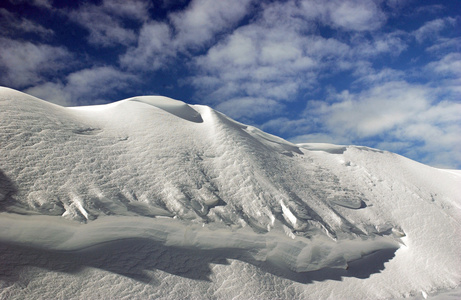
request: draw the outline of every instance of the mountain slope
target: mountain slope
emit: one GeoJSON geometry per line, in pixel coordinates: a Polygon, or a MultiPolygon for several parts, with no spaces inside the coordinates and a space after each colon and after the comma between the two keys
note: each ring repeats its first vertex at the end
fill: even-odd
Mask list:
{"type": "Polygon", "coordinates": [[[461,176],[460,172],[435,169],[394,154],[364,147],[317,144],[296,145],[235,121],[205,106],[191,105],[163,97],[136,97],[106,105],[74,108],[63,108],[7,88],[0,88],[0,210],[2,252],[3,286],[2,297],[32,298],[62,289],[62,298],[86,298],[95,285],[88,282],[87,275],[95,279],[101,297],[179,297],[186,294],[194,298],[249,298],[264,295],[269,298],[383,298],[408,296],[456,287],[461,281],[461,258],[459,254],[461,227],[461,176]],[[104,288],[107,279],[116,282],[120,289],[104,288]],[[34,284],[44,287],[29,290],[34,284]],[[170,286],[164,286],[163,280],[168,280],[170,286]]]}

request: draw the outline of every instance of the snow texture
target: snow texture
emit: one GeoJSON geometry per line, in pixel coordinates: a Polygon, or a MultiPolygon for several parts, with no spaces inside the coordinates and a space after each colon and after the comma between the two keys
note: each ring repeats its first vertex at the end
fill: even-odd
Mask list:
{"type": "Polygon", "coordinates": [[[105,105],[69,108],[64,108],[7,88],[0,88],[0,299],[83,299],[180,298],[203,299],[378,299],[411,297],[421,299],[443,292],[448,296],[459,295],[461,279],[461,171],[434,169],[392,153],[364,147],[323,144],[293,144],[255,128],[236,122],[211,108],[157,96],[136,97],[105,105]]]}

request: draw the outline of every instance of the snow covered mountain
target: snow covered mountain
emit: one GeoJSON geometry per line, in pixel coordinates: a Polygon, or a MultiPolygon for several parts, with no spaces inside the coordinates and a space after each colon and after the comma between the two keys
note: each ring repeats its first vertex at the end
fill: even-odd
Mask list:
{"type": "Polygon", "coordinates": [[[44,298],[115,299],[129,298],[258,299],[376,299],[410,297],[423,297],[461,285],[461,172],[432,168],[392,153],[364,147],[323,144],[293,144],[255,128],[237,122],[210,108],[157,96],[135,97],[107,105],[64,108],[7,88],[0,88],[0,299],[44,298]]]}

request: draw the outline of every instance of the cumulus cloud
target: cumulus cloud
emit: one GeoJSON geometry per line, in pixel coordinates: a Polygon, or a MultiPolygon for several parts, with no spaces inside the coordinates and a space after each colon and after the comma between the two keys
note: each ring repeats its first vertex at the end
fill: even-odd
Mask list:
{"type": "Polygon", "coordinates": [[[137,77],[131,74],[125,73],[112,67],[106,66],[100,66],[81,70],[71,73],[67,76],[65,81],[49,82],[29,88],[24,91],[39,98],[64,106],[73,106],[100,103],[106,103],[110,100],[121,100],[119,99],[106,99],[102,98],[128,88],[132,83],[138,81],[137,77]]]}
{"type": "Polygon", "coordinates": [[[58,71],[65,69],[68,65],[67,61],[72,58],[71,53],[66,49],[62,47],[57,47],[44,44],[36,44],[29,42],[18,41],[7,38],[0,38],[0,70],[2,70],[1,84],[17,88],[22,88],[42,82],[46,79],[49,74],[53,74],[58,71]]]}

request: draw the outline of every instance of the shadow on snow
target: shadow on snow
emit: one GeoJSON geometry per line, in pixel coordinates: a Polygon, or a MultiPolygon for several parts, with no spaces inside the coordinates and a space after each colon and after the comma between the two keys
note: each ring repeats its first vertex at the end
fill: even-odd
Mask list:
{"type": "Polygon", "coordinates": [[[96,268],[128,277],[147,284],[157,284],[158,280],[149,271],[160,270],[175,275],[195,280],[212,281],[212,264],[229,264],[228,259],[239,260],[255,266],[263,273],[270,273],[279,277],[306,284],[316,281],[332,280],[341,281],[343,277],[369,278],[371,274],[378,273],[384,269],[384,264],[394,257],[396,249],[386,249],[375,252],[355,261],[349,263],[348,269],[326,268],[319,270],[299,273],[273,265],[268,262],[257,261],[245,251],[238,249],[225,249],[203,250],[166,246],[158,242],[146,239],[130,238],[105,243],[74,251],[61,251],[33,248],[23,245],[0,243],[0,281],[13,282],[21,282],[21,269],[27,266],[32,266],[51,271],[77,274],[86,267],[96,268]]]}

